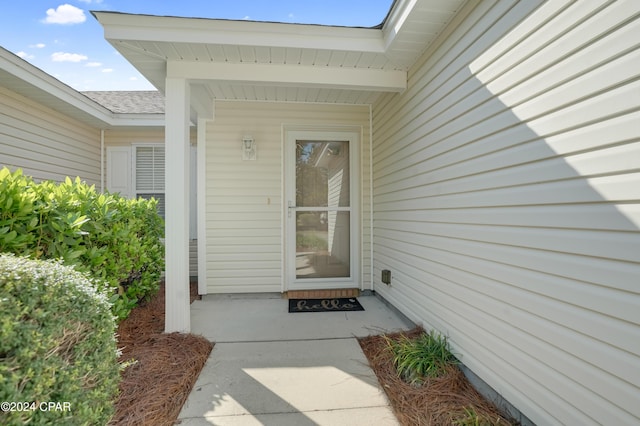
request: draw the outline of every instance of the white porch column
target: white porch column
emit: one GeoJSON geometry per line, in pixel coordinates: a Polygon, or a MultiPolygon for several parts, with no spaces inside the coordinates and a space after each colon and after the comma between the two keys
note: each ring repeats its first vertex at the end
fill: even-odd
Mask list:
{"type": "Polygon", "coordinates": [[[189,235],[190,143],[190,91],[188,81],[182,78],[166,78],[165,107],[165,256],[166,267],[165,276],[166,283],[165,332],[190,332],[189,267],[189,235]]]}

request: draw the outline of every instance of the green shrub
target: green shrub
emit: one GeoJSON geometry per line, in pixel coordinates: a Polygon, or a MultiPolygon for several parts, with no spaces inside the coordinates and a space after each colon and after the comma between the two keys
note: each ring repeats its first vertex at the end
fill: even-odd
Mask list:
{"type": "Polygon", "coordinates": [[[431,378],[443,375],[446,371],[448,366],[452,365],[456,365],[458,361],[450,350],[448,342],[446,337],[439,334],[433,330],[429,333],[423,333],[415,339],[412,339],[403,334],[398,340],[393,340],[387,337],[387,344],[393,355],[393,361],[399,376],[409,383],[416,384],[422,384],[426,378],[431,378]]]}
{"type": "Polygon", "coordinates": [[[65,264],[75,265],[77,270],[89,272],[98,280],[99,286],[107,288],[115,316],[124,319],[139,300],[154,293],[158,288],[160,276],[164,268],[164,247],[161,242],[164,230],[163,222],[157,212],[157,201],[144,199],[132,200],[112,194],[101,194],[78,178],[72,180],[68,178],[61,184],[49,181],[36,183],[19,170],[12,173],[6,167],[0,171],[0,252],[8,252],[37,259],[62,259],[65,264]]]}
{"type": "Polygon", "coordinates": [[[0,424],[7,425],[33,424],[96,425],[106,424],[112,415],[120,377],[116,350],[115,323],[106,294],[98,290],[86,275],[54,261],[40,261],[0,254],[0,327],[2,338],[0,342],[0,401],[15,402],[14,411],[0,410],[0,424]]]}

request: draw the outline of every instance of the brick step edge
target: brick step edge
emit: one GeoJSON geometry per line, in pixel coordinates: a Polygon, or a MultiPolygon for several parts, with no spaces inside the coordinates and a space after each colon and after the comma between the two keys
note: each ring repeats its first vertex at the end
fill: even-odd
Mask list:
{"type": "Polygon", "coordinates": [[[333,298],[339,298],[358,297],[360,294],[360,290],[356,288],[350,289],[335,289],[313,290],[293,290],[284,293],[284,299],[310,299],[333,298]]]}

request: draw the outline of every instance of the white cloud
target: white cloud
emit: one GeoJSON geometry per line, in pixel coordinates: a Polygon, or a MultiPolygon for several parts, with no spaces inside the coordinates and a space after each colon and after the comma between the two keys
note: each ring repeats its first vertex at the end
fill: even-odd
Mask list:
{"type": "Polygon", "coordinates": [[[137,81],[138,79],[138,78],[134,76],[135,77],[130,77],[129,80],[132,81],[137,81]]]}
{"type": "Polygon", "coordinates": [[[249,15],[245,16],[241,19],[244,20],[249,20],[251,19],[249,15]]]}
{"type": "Polygon", "coordinates": [[[23,59],[33,59],[34,57],[34,55],[31,55],[23,51],[20,51],[15,53],[17,56],[23,59]]]}
{"type": "Polygon", "coordinates": [[[69,4],[64,4],[57,7],[57,9],[50,8],[46,11],[47,16],[43,21],[44,23],[53,24],[75,24],[84,22],[86,19],[86,17],[83,10],[69,4]]]}
{"type": "Polygon", "coordinates": [[[100,62],[89,62],[84,66],[89,67],[98,67],[102,66],[102,63],[100,62]]]}
{"type": "Polygon", "coordinates": [[[51,59],[55,62],[80,62],[88,59],[89,58],[85,55],[74,53],[60,52],[56,52],[51,55],[51,59]]]}
{"type": "Polygon", "coordinates": [[[45,47],[47,46],[43,43],[39,43],[35,44],[29,45],[30,48],[36,48],[40,49],[45,47]]]}
{"type": "Polygon", "coordinates": [[[288,16],[289,19],[294,19],[295,17],[293,13],[289,13],[288,16]]]}
{"type": "Polygon", "coordinates": [[[114,70],[110,68],[106,68],[101,71],[104,73],[110,73],[114,71],[114,70]]]}

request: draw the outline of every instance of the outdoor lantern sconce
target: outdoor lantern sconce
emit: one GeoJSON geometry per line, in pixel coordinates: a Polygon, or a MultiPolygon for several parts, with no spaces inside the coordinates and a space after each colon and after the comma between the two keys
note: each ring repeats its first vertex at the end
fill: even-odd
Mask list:
{"type": "Polygon", "coordinates": [[[254,139],[250,136],[244,136],[242,140],[242,158],[244,161],[251,160],[256,160],[256,147],[254,139]]]}

